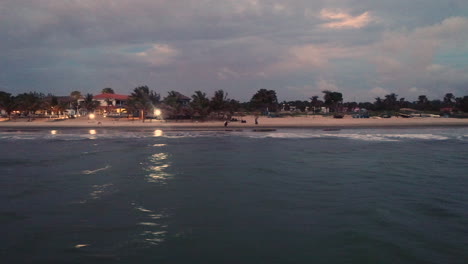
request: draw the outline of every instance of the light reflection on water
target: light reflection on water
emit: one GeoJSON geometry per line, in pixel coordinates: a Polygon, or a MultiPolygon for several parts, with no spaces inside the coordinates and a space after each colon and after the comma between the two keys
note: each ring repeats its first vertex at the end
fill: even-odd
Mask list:
{"type": "Polygon", "coordinates": [[[170,166],[170,162],[168,160],[168,154],[166,153],[157,153],[152,155],[149,159],[150,163],[147,169],[148,173],[149,171],[148,178],[148,182],[157,183],[166,183],[166,180],[172,177],[173,175],[167,172],[167,170],[170,166]]]}
{"type": "Polygon", "coordinates": [[[166,236],[167,232],[167,225],[161,223],[162,219],[168,216],[162,213],[158,214],[154,213],[154,211],[144,208],[141,206],[136,206],[134,209],[144,214],[144,220],[137,225],[142,226],[143,230],[140,234],[142,242],[143,241],[150,246],[155,246],[160,244],[165,241],[166,236]]]}
{"type": "Polygon", "coordinates": [[[154,136],[157,137],[161,137],[163,135],[163,131],[161,130],[155,130],[154,132],[154,136]]]}

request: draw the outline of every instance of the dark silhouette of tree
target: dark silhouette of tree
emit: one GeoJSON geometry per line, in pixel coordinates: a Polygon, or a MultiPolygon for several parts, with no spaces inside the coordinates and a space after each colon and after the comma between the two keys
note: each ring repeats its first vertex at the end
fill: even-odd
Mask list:
{"type": "Polygon", "coordinates": [[[228,101],[227,96],[229,95],[222,90],[218,90],[216,91],[215,91],[214,95],[211,99],[210,104],[211,110],[215,112],[223,112],[225,109],[228,101]]]}
{"type": "Polygon", "coordinates": [[[17,104],[14,96],[13,96],[9,93],[8,93],[1,91],[0,92],[0,109],[4,110],[5,111],[7,115],[9,120],[11,119],[11,114],[15,109],[17,106],[17,104]]]}
{"type": "Polygon", "coordinates": [[[419,110],[426,110],[428,107],[429,101],[426,95],[421,95],[418,97],[418,101],[416,103],[416,108],[419,110]]]}
{"type": "Polygon", "coordinates": [[[34,113],[40,109],[42,109],[44,105],[44,94],[35,92],[31,92],[27,93],[23,93],[16,96],[16,98],[18,109],[27,115],[34,113]]]}
{"type": "Polygon", "coordinates": [[[93,95],[89,93],[85,96],[82,106],[88,113],[94,112],[93,111],[101,104],[97,101],[93,100],[93,95]]]}
{"type": "Polygon", "coordinates": [[[463,96],[465,97],[459,97],[455,98],[455,106],[458,111],[467,112],[468,112],[468,96],[463,96]]]}
{"type": "Polygon", "coordinates": [[[383,101],[384,106],[385,110],[393,111],[398,110],[398,104],[397,97],[399,96],[394,93],[390,93],[392,94],[385,95],[385,99],[383,101]]]}
{"type": "Polygon", "coordinates": [[[115,93],[113,89],[108,87],[109,88],[103,88],[101,91],[102,94],[113,94],[115,93]]]}
{"type": "Polygon", "coordinates": [[[253,96],[250,101],[252,108],[258,110],[263,111],[267,111],[276,112],[278,107],[278,101],[276,93],[274,90],[260,89],[253,96]]]}
{"type": "Polygon", "coordinates": [[[82,97],[81,92],[77,91],[72,91],[70,94],[71,99],[72,98],[71,106],[78,114],[79,107],[78,100],[82,97]]]}
{"type": "Polygon", "coordinates": [[[338,111],[338,104],[343,102],[343,97],[342,93],[330,91],[329,90],[325,90],[321,92],[324,93],[324,97],[323,97],[325,105],[329,106],[331,109],[331,110],[335,112],[338,111]]]}
{"type": "Polygon", "coordinates": [[[454,105],[455,101],[455,96],[451,93],[446,93],[443,99],[444,105],[448,107],[452,107],[454,105]]]}
{"type": "Polygon", "coordinates": [[[140,113],[140,117],[143,123],[148,112],[153,111],[155,106],[160,102],[160,95],[154,92],[149,90],[148,86],[139,86],[134,89],[129,98],[129,103],[135,107],[140,113]]]}
{"type": "Polygon", "coordinates": [[[210,101],[206,96],[206,94],[200,91],[196,91],[194,95],[192,95],[192,101],[190,105],[195,113],[199,113],[198,114],[201,118],[205,118],[209,114],[210,110],[210,101]]]}

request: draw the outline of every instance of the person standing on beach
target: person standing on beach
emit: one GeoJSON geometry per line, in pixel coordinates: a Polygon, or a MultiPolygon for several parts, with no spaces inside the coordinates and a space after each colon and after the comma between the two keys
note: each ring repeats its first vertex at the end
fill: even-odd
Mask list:
{"type": "Polygon", "coordinates": [[[227,127],[228,123],[228,121],[225,121],[224,123],[224,127],[227,127]]]}
{"type": "Polygon", "coordinates": [[[255,125],[258,125],[258,116],[255,116],[255,125]]]}

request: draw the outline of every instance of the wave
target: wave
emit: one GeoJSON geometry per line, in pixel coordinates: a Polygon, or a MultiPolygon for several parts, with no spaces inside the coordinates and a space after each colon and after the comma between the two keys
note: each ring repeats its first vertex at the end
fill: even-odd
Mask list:
{"type": "Polygon", "coordinates": [[[109,165],[105,166],[105,167],[94,170],[86,170],[82,171],[82,173],[87,175],[92,174],[94,174],[100,171],[106,170],[112,167],[109,165]]]}
{"type": "Polygon", "coordinates": [[[86,140],[131,139],[162,138],[169,139],[198,138],[223,137],[230,137],[234,136],[251,138],[298,139],[346,139],[366,141],[385,142],[389,142],[409,140],[448,140],[453,139],[463,141],[467,140],[466,130],[458,131],[448,129],[446,130],[431,130],[433,131],[418,130],[406,131],[409,133],[400,133],[401,131],[394,133],[388,133],[384,130],[374,130],[358,131],[350,129],[335,131],[309,130],[285,130],[262,132],[254,132],[249,130],[239,131],[236,130],[230,131],[165,131],[157,130],[158,133],[151,131],[120,131],[116,130],[110,131],[91,131],[87,134],[82,131],[67,131],[63,133],[52,134],[45,130],[37,132],[0,133],[0,140],[10,141],[33,140],[72,141],[86,140]],[[431,133],[420,133],[422,132],[433,132],[431,133]]]}

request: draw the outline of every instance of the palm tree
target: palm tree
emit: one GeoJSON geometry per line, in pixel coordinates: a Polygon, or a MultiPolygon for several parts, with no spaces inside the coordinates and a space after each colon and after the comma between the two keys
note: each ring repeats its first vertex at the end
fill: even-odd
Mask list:
{"type": "Polygon", "coordinates": [[[385,100],[384,98],[383,102],[385,106],[386,110],[397,110],[398,106],[397,101],[397,95],[394,93],[390,93],[392,94],[385,95],[385,100]]]}
{"type": "Polygon", "coordinates": [[[77,91],[72,91],[70,94],[70,96],[72,99],[71,105],[74,110],[78,113],[79,107],[78,100],[82,97],[81,92],[77,91]]]}
{"type": "Polygon", "coordinates": [[[93,95],[89,93],[85,96],[83,103],[83,106],[86,110],[88,113],[92,112],[98,107],[100,103],[98,101],[94,101],[93,99],[93,95]]]}
{"type": "Polygon", "coordinates": [[[192,95],[192,101],[190,105],[195,112],[199,114],[201,118],[205,118],[209,114],[210,110],[210,102],[208,98],[207,99],[206,94],[200,91],[196,91],[194,95],[192,95]]]}
{"type": "Polygon", "coordinates": [[[141,86],[134,88],[134,90],[130,96],[129,99],[129,103],[138,110],[140,111],[140,117],[142,120],[142,122],[144,122],[146,114],[148,112],[153,110],[155,105],[159,103],[160,99],[160,95],[154,92],[149,90],[148,86],[141,86]]]}

